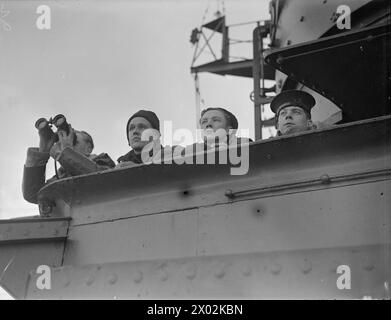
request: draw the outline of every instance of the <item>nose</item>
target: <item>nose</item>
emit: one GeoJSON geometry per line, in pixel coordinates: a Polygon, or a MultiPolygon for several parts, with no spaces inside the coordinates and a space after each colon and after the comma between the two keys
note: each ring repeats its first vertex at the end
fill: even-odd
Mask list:
{"type": "Polygon", "coordinates": [[[138,127],[135,127],[134,131],[133,129],[133,135],[140,135],[140,129],[138,127]]]}
{"type": "Polygon", "coordinates": [[[291,111],[287,111],[285,117],[285,119],[292,119],[292,115],[291,111]]]}
{"type": "Polygon", "coordinates": [[[206,128],[213,128],[212,124],[212,120],[210,119],[208,119],[206,126],[206,128]]]}

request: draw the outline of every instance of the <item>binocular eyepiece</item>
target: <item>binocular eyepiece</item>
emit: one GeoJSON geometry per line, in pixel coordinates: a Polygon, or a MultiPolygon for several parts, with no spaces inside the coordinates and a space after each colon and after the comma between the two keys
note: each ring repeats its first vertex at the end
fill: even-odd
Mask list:
{"type": "MultiPolygon", "coordinates": [[[[59,140],[58,135],[58,131],[62,131],[66,132],[67,136],[70,132],[70,129],[69,124],[66,119],[64,115],[60,114],[59,114],[54,117],[55,118],[51,118],[48,120],[45,118],[41,118],[36,121],[35,126],[44,137],[49,140],[53,138],[54,135],[54,142],[57,142],[59,140]],[[55,134],[52,129],[53,124],[57,128],[57,132],[55,134]]],[[[76,133],[74,136],[73,145],[75,145],[77,141],[76,133]]]]}

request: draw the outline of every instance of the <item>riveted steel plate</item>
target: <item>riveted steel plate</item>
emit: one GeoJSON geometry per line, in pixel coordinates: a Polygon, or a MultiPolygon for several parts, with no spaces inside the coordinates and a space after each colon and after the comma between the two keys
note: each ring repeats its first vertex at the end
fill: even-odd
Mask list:
{"type": "Polygon", "coordinates": [[[28,299],[158,299],[220,298],[251,299],[287,298],[300,299],[344,299],[369,297],[376,298],[390,298],[389,285],[391,278],[391,247],[388,245],[380,246],[368,246],[275,252],[186,258],[167,260],[138,261],[55,268],[51,271],[51,288],[42,290],[37,286],[39,275],[32,271],[28,289],[28,299]],[[343,277],[349,276],[349,288],[338,285],[341,265],[346,270],[343,277]]]}

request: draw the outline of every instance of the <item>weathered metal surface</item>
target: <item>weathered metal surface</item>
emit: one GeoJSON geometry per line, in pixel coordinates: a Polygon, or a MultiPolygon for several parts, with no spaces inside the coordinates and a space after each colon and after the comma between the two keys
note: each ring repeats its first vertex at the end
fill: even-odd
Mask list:
{"type": "Polygon", "coordinates": [[[221,205],[210,207],[200,208],[199,212],[198,243],[198,252],[202,255],[236,254],[246,252],[264,252],[314,249],[383,244],[391,244],[391,180],[310,191],[288,192],[284,195],[270,196],[252,200],[235,202],[231,205],[221,205]]]}
{"type": "Polygon", "coordinates": [[[167,259],[203,255],[237,254],[245,252],[260,252],[339,247],[391,243],[391,179],[384,181],[376,181],[337,187],[332,185],[328,188],[309,192],[301,190],[297,191],[291,190],[284,195],[270,196],[232,203],[201,207],[192,210],[140,216],[106,222],[72,226],[64,258],[64,264],[84,264],[103,263],[109,261],[131,261],[157,259],[167,259]]]}
{"type": "MultiPolygon", "coordinates": [[[[44,299],[63,298],[259,298],[390,298],[391,266],[391,116],[387,116],[330,128],[257,142],[251,145],[248,175],[232,176],[228,165],[147,165],[126,169],[112,170],[58,181],[43,188],[39,197],[55,204],[50,213],[55,219],[0,221],[0,284],[18,298],[44,299]],[[337,288],[338,268],[341,264],[351,268],[351,289],[337,288]],[[39,265],[51,266],[51,289],[38,289],[39,265]]],[[[337,5],[346,3],[335,0],[306,2],[282,1],[276,37],[281,47],[317,38],[335,24],[337,5]]],[[[370,1],[349,1],[353,11],[370,1]]]]}
{"type": "MultiPolygon", "coordinates": [[[[35,298],[75,297],[75,292],[81,297],[239,297],[262,298],[274,297],[339,298],[383,295],[381,287],[389,279],[384,270],[390,270],[391,200],[390,162],[391,158],[390,116],[336,127],[257,143],[251,146],[249,174],[242,176],[231,176],[226,165],[156,165],[109,171],[55,182],[41,190],[45,197],[56,201],[53,214],[73,216],[63,259],[64,267],[54,272],[54,289],[47,292],[34,287],[34,273],[30,284],[28,297],[35,298]],[[327,274],[333,261],[344,261],[341,256],[349,256],[348,263],[355,271],[364,258],[366,266],[352,275],[358,288],[348,292],[335,289],[336,275],[327,274]],[[239,265],[248,259],[251,263],[240,275],[230,265],[239,265]],[[190,261],[184,280],[179,269],[190,261]],[[253,280],[244,281],[240,278],[252,273],[255,267],[253,280]],[[66,281],[65,289],[58,289],[56,281],[66,281]],[[89,264],[102,264],[101,268],[90,270],[89,264]],[[168,268],[156,271],[158,263],[162,263],[168,268]],[[226,196],[227,189],[232,190],[231,197],[226,196]],[[323,290],[323,280],[327,281],[327,289],[323,290]],[[276,255],[280,262],[270,262],[276,255]],[[237,273],[231,278],[225,276],[232,272],[237,273]]],[[[57,259],[52,265],[60,266],[57,259]]]]}
{"type": "Polygon", "coordinates": [[[311,188],[311,190],[316,190],[316,187],[322,188],[325,185],[332,183],[335,188],[337,183],[340,185],[347,182],[351,183],[358,182],[365,180],[365,182],[387,179],[391,176],[391,168],[386,167],[383,169],[378,169],[374,170],[362,171],[355,173],[342,174],[333,176],[326,174],[320,176],[312,179],[298,180],[285,184],[280,184],[270,185],[263,187],[237,191],[236,192],[230,189],[226,190],[225,194],[228,198],[233,199],[258,195],[262,196],[277,192],[289,191],[291,193],[299,189],[306,189],[311,188]]]}
{"type": "Polygon", "coordinates": [[[169,259],[188,256],[193,256],[197,255],[198,220],[198,210],[188,210],[170,213],[139,216],[128,219],[113,220],[112,222],[106,222],[74,226],[71,228],[64,256],[64,262],[66,265],[71,264],[85,264],[102,263],[110,261],[130,261],[152,259],[169,259]]]}
{"type": "Polygon", "coordinates": [[[42,218],[38,217],[36,218],[16,219],[4,220],[0,220],[0,245],[19,242],[29,242],[48,240],[66,240],[70,218],[42,218]]]}
{"type": "Polygon", "coordinates": [[[36,217],[34,218],[0,220],[0,233],[1,237],[0,244],[0,285],[3,287],[13,296],[20,299],[25,297],[28,280],[29,271],[34,270],[41,265],[46,265],[55,267],[60,266],[62,261],[65,241],[70,218],[44,218],[36,217]]]}
{"type": "Polygon", "coordinates": [[[296,44],[316,39],[320,37],[335,25],[336,19],[339,15],[336,15],[337,10],[340,5],[348,5],[353,13],[358,9],[371,2],[371,0],[298,0],[281,1],[276,30],[275,39],[271,45],[278,48],[296,44]]]}
{"type": "MultiPolygon", "coordinates": [[[[375,120],[370,120],[338,126],[332,128],[272,139],[255,143],[250,146],[249,172],[242,176],[231,176],[229,165],[146,165],[127,169],[111,170],[101,173],[67,179],[52,183],[41,190],[42,196],[52,199],[60,204],[64,201],[71,205],[71,210],[59,205],[54,208],[53,215],[72,215],[74,225],[86,224],[132,217],[148,214],[187,210],[203,206],[228,203],[232,201],[224,195],[229,188],[234,192],[243,190],[281,186],[288,186],[299,179],[301,181],[318,179],[326,175],[333,177],[343,175],[347,176],[346,180],[337,182],[339,186],[352,184],[349,175],[358,175],[379,170],[388,170],[391,159],[391,151],[389,147],[391,140],[391,117],[383,117],[375,120]]],[[[361,182],[377,180],[382,178],[365,177],[361,182]]],[[[323,184],[321,188],[329,188],[331,185],[323,184]]],[[[317,190],[320,186],[312,186],[313,190],[317,190]]],[[[271,196],[279,193],[270,192],[271,196]]]]}
{"type": "Polygon", "coordinates": [[[340,35],[332,36],[283,49],[276,50],[266,55],[265,60],[279,70],[289,75],[293,79],[316,91],[331,100],[343,110],[343,121],[348,122],[385,115],[391,113],[390,100],[391,81],[390,77],[391,69],[389,62],[391,58],[391,24],[361,29],[357,31],[346,32],[340,35]],[[370,81],[362,81],[362,79],[370,79],[370,81]]]}
{"type": "MultiPolygon", "coordinates": [[[[350,0],[346,1],[336,0],[296,0],[290,1],[274,0],[271,7],[272,21],[272,48],[281,48],[317,39],[321,37],[330,36],[349,31],[349,29],[339,29],[336,23],[338,16],[337,10],[340,5],[348,6],[351,12],[350,15],[351,26],[352,30],[370,26],[390,20],[390,4],[388,0],[350,0]]],[[[298,83],[289,77],[289,73],[285,74],[277,70],[275,79],[277,86],[277,94],[282,88],[289,89],[293,89],[292,83],[298,83]]],[[[317,105],[323,108],[334,106],[334,104],[317,99],[317,105]]],[[[338,70],[337,66],[332,68],[338,70]]],[[[328,79],[334,79],[332,76],[328,79]]]]}
{"type": "Polygon", "coordinates": [[[79,299],[83,298],[94,299],[169,299],[173,298],[182,299],[194,298],[203,299],[213,298],[260,299],[276,298],[307,299],[333,299],[390,298],[389,286],[391,279],[391,247],[386,245],[308,250],[214,256],[166,260],[110,263],[80,266],[67,266],[53,269],[51,273],[51,290],[42,290],[37,287],[37,274],[32,272],[28,287],[27,299],[79,299]],[[350,290],[338,287],[338,278],[343,274],[337,268],[342,265],[348,266],[350,270],[350,290]]]}

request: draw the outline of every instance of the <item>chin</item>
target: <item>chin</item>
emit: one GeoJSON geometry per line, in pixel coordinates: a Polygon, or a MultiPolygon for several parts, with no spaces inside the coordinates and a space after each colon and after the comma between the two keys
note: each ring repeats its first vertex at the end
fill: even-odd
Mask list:
{"type": "Polygon", "coordinates": [[[131,146],[133,150],[137,150],[141,151],[143,149],[146,144],[141,142],[136,142],[138,143],[131,144],[131,146]]]}

